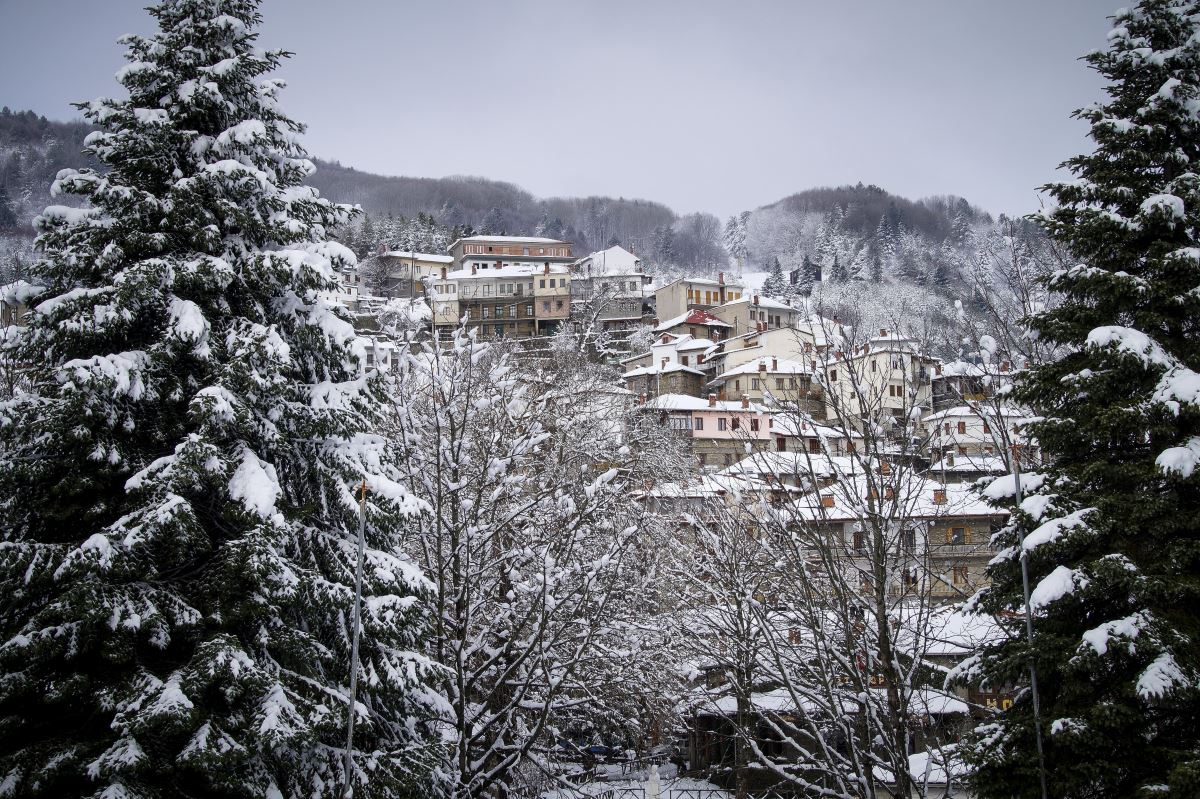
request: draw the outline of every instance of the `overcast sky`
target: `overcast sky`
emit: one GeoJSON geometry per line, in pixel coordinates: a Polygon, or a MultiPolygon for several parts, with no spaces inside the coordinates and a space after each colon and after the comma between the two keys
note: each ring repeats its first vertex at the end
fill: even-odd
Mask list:
{"type": "MultiPolygon", "coordinates": [[[[703,210],[726,216],[813,186],[867,181],[912,198],[952,192],[994,212],[1025,213],[1037,207],[1035,187],[1054,178],[1057,164],[1087,147],[1085,125],[1068,117],[1074,108],[1102,98],[1102,83],[1077,57],[1103,45],[1116,0],[863,0],[852,2],[801,0],[453,0],[428,2],[265,0],[262,44],[296,52],[279,74],[289,82],[284,109],[309,125],[306,144],[311,154],[382,174],[425,176],[472,174],[515,182],[540,196],[602,194],[660,200],[680,212],[703,210]]],[[[64,120],[75,116],[69,102],[120,92],[111,76],[123,62],[119,34],[151,31],[143,3],[126,0],[0,0],[0,104],[64,120]]]]}

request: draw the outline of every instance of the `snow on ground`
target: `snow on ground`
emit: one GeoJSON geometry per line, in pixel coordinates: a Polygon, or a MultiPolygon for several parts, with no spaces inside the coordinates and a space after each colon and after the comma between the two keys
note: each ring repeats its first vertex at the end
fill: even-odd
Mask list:
{"type": "MultiPolygon", "coordinates": [[[[633,790],[638,797],[643,793],[647,799],[652,796],[652,775],[645,772],[621,778],[621,765],[600,766],[598,772],[607,778],[584,784],[574,789],[558,789],[544,793],[541,799],[580,799],[585,796],[601,799],[606,796],[623,797],[622,792],[633,790]]],[[[733,794],[721,789],[717,785],[701,779],[678,776],[675,764],[665,763],[659,766],[659,799],[693,799],[697,794],[688,792],[704,791],[704,799],[732,799],[733,794]]]]}

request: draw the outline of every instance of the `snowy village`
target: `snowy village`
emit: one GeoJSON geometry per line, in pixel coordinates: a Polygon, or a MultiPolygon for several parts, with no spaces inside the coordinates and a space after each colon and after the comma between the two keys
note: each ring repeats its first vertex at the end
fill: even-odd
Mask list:
{"type": "MultiPolygon", "coordinates": [[[[481,177],[390,177],[310,156],[309,129],[288,111],[309,74],[285,33],[322,27],[295,6],[269,0],[170,0],[107,8],[70,1],[67,8],[7,5],[0,146],[0,798],[529,799],[1190,799],[1200,792],[1200,175],[1200,1],[1140,0],[1120,11],[1088,2],[937,5],[946,40],[1009,53],[1001,32],[1058,42],[1056,69],[1093,81],[1044,113],[1072,124],[1053,163],[1012,178],[1029,197],[1018,209],[980,188],[981,205],[944,190],[915,201],[869,182],[812,179],[784,199],[723,215],[598,194],[585,197],[481,177]],[[115,81],[94,53],[60,69],[72,106],[46,117],[24,107],[57,103],[52,76],[15,68],[61,23],[63,32],[125,24],[115,81]]],[[[705,2],[670,18],[723,41],[751,68],[766,30],[804,21],[830,33],[929,29],[934,11],[863,23],[842,7],[767,2],[755,7],[705,2]]],[[[389,134],[440,173],[439,137],[469,152],[433,109],[410,126],[408,105],[389,134]]],[[[397,24],[457,25],[452,9],[346,9],[364,44],[397,24]]],[[[717,160],[686,162],[718,192],[680,183],[696,204],[743,201],[717,160]]],[[[583,2],[556,6],[546,26],[619,25],[583,2]]],[[[461,24],[501,41],[531,8],[522,0],[500,18],[461,24]]],[[[642,118],[604,146],[655,149],[654,124],[642,118]]],[[[510,95],[554,75],[496,63],[510,95]]],[[[489,118],[474,86],[450,100],[472,120],[489,118]]],[[[503,96],[511,120],[535,121],[534,101],[503,96]]],[[[340,157],[371,151],[366,114],[340,157]]],[[[492,151],[473,120],[465,125],[486,161],[492,151]]],[[[644,41],[629,32],[624,51],[637,64],[644,41]]],[[[339,89],[321,83],[313,96],[334,106],[339,89]]],[[[1053,129],[1031,110],[1023,128],[1053,129]]],[[[912,197],[924,185],[887,177],[912,197]]],[[[339,42],[341,17],[320,34],[339,42]]]]}

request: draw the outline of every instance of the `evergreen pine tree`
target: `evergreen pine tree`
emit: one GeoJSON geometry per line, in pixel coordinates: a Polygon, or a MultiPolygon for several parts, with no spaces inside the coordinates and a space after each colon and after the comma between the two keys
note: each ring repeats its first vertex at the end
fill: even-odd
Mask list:
{"type": "MultiPolygon", "coordinates": [[[[1194,0],[1145,0],[1115,15],[1108,49],[1084,57],[1108,82],[1109,101],[1075,112],[1090,123],[1095,151],[1067,161],[1075,180],[1046,187],[1059,204],[1042,218],[1049,235],[1081,263],[1052,275],[1049,285],[1064,296],[1062,304],[1032,320],[1040,338],[1070,347],[1070,355],[1032,371],[1018,395],[1045,415],[1033,431],[1051,466],[1024,477],[1025,499],[996,541],[1001,550],[990,571],[992,585],[975,602],[985,612],[1010,620],[1011,632],[964,670],[994,686],[1017,685],[1016,704],[974,736],[975,789],[981,797],[1026,797],[1039,795],[1028,665],[1031,654],[1037,671],[1051,797],[1200,796],[1200,525],[1200,374],[1200,248],[1200,180],[1194,171],[1200,155],[1200,4],[1194,0]],[[1019,554],[1027,553],[1036,635],[1031,653],[1017,615],[1023,606],[1019,554]]],[[[1011,476],[988,489],[993,496],[1014,495],[1011,476]]]]}
{"type": "Polygon", "coordinates": [[[836,283],[846,283],[849,277],[846,268],[841,264],[839,256],[836,253],[833,258],[833,262],[830,271],[830,281],[836,283]]]}
{"type": "Polygon", "coordinates": [[[878,241],[870,245],[869,264],[869,280],[874,283],[881,283],[883,280],[883,259],[881,253],[882,246],[878,241]]]}
{"type": "Polygon", "coordinates": [[[17,219],[10,199],[6,187],[0,183],[0,230],[10,229],[16,227],[17,223],[17,219]]]}
{"type": "Polygon", "coordinates": [[[118,75],[129,99],[99,99],[79,107],[100,130],[89,137],[89,150],[107,169],[61,172],[54,189],[88,199],[89,210],[51,205],[39,219],[41,260],[36,277],[45,287],[18,347],[33,389],[0,405],[0,592],[0,794],[30,797],[333,797],[341,793],[350,657],[349,615],[354,595],[357,522],[353,485],[365,478],[372,486],[353,779],[358,797],[425,793],[424,724],[437,701],[427,686],[415,593],[428,585],[411,563],[396,556],[399,515],[412,504],[386,475],[387,463],[372,430],[384,408],[378,377],[364,373],[351,325],[320,298],[354,256],[324,232],[350,215],[301,183],[313,169],[297,140],[303,128],[277,110],[280,82],[265,77],[286,54],[256,48],[257,0],[164,0],[150,9],[160,33],[126,38],[129,64],[118,75]]]}
{"type": "Polygon", "coordinates": [[[762,288],[762,293],[769,297],[782,297],[788,295],[790,287],[783,274],[782,266],[777,256],[772,259],[772,265],[768,276],[764,281],[762,288]]]}

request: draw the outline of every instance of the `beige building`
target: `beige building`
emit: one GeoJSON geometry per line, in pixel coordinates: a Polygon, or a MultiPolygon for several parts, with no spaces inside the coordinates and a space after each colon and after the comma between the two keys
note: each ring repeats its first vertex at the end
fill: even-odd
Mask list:
{"type": "Polygon", "coordinates": [[[360,261],[353,277],[358,291],[365,301],[369,295],[382,299],[424,297],[426,279],[439,275],[442,269],[450,267],[453,261],[452,256],[408,251],[385,251],[360,261]]]}
{"type": "Polygon", "coordinates": [[[654,292],[656,315],[659,320],[671,319],[682,315],[693,308],[708,309],[742,297],[742,286],[735,284],[727,283],[723,271],[716,280],[696,278],[680,278],[661,287],[654,292]]]}
{"type": "Polygon", "coordinates": [[[757,294],[734,298],[712,309],[710,313],[731,325],[731,335],[735,336],[772,329],[796,328],[805,316],[804,310],[757,294]]]}
{"type": "Polygon", "coordinates": [[[825,347],[817,352],[817,365],[827,389],[827,418],[834,419],[840,415],[857,424],[867,415],[890,415],[898,419],[911,418],[913,414],[932,410],[932,378],[936,360],[922,354],[916,339],[882,329],[869,342],[848,352],[825,347]]]}

